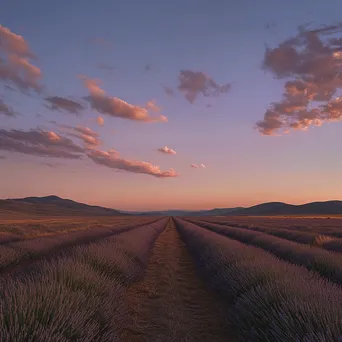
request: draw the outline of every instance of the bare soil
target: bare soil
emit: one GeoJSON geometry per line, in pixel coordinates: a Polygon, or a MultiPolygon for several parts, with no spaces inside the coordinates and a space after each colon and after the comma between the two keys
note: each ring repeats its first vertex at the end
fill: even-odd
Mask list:
{"type": "Polygon", "coordinates": [[[200,341],[233,341],[232,335],[228,329],[227,324],[223,322],[223,313],[218,297],[207,289],[205,285],[197,275],[194,262],[185,245],[181,239],[171,219],[168,226],[158,239],[152,252],[147,270],[143,279],[137,283],[133,284],[128,290],[128,303],[133,324],[126,328],[124,341],[135,342],[142,342],[146,341],[153,342],[161,341],[165,342],[200,341]]]}

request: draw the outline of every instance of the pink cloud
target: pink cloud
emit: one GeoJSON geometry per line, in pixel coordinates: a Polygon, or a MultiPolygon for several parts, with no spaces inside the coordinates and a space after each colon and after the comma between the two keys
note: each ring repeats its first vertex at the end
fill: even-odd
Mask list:
{"type": "Polygon", "coordinates": [[[129,103],[119,98],[106,95],[105,91],[99,87],[99,81],[86,78],[87,77],[82,76],[83,81],[85,86],[89,92],[89,96],[86,97],[86,99],[90,104],[92,108],[102,114],[105,114],[114,117],[118,117],[126,119],[144,122],[166,122],[168,121],[166,117],[162,115],[155,117],[150,115],[148,105],[145,107],[129,104],[129,103]]]}
{"type": "Polygon", "coordinates": [[[195,168],[205,168],[207,167],[203,164],[191,164],[190,167],[195,168]]]}
{"type": "Polygon", "coordinates": [[[161,108],[156,105],[156,101],[154,100],[150,101],[148,101],[146,105],[146,107],[147,109],[157,113],[160,112],[161,108]]]}
{"type": "Polygon", "coordinates": [[[82,140],[86,147],[89,148],[100,145],[102,143],[97,132],[94,131],[87,127],[82,126],[78,126],[74,127],[68,127],[74,131],[67,134],[71,136],[72,136],[81,140],[82,140]]]}
{"type": "Polygon", "coordinates": [[[99,145],[103,142],[99,139],[99,134],[88,127],[82,126],[72,126],[64,124],[59,124],[54,121],[50,122],[59,127],[63,133],[69,136],[76,138],[80,140],[84,143],[86,148],[91,148],[99,145]]]}
{"type": "Polygon", "coordinates": [[[1,25],[0,26],[0,79],[6,82],[10,82],[21,90],[33,90],[38,92],[41,91],[42,87],[39,83],[42,75],[41,70],[29,62],[30,59],[35,59],[35,55],[31,52],[27,43],[23,37],[12,32],[7,28],[1,25]]]}
{"type": "Polygon", "coordinates": [[[102,116],[98,116],[96,120],[97,124],[102,127],[104,124],[104,118],[102,116]]]}
{"type": "Polygon", "coordinates": [[[98,133],[97,133],[91,129],[87,127],[81,126],[76,126],[78,127],[74,127],[73,129],[78,132],[82,134],[88,135],[90,136],[97,137],[98,135],[98,133]]]}
{"type": "Polygon", "coordinates": [[[159,150],[157,151],[164,153],[164,154],[168,154],[175,155],[176,153],[176,151],[172,149],[167,147],[166,145],[165,147],[157,149],[159,150]]]}
{"type": "Polygon", "coordinates": [[[342,121],[342,111],[341,98],[338,94],[342,87],[342,76],[341,72],[342,58],[342,37],[336,36],[342,33],[342,23],[314,30],[308,30],[301,27],[297,36],[287,39],[273,49],[267,48],[264,57],[263,68],[269,71],[278,79],[291,78],[285,82],[283,97],[280,101],[271,104],[264,115],[264,118],[256,123],[256,127],[262,135],[278,135],[282,133],[287,133],[291,130],[306,130],[311,126],[321,126],[324,122],[342,121]]]}
{"type": "Polygon", "coordinates": [[[107,152],[99,150],[93,149],[87,152],[88,157],[93,161],[98,164],[106,166],[113,169],[126,171],[128,172],[145,174],[153,176],[159,178],[172,178],[180,176],[174,169],[170,169],[167,171],[161,171],[159,166],[154,165],[148,162],[142,161],[128,160],[121,158],[118,152],[114,150],[110,150],[107,152]]]}
{"type": "Polygon", "coordinates": [[[76,144],[71,140],[60,135],[52,131],[46,131],[39,129],[26,131],[22,130],[10,130],[0,129],[0,150],[35,155],[45,157],[50,157],[72,159],[79,159],[84,153],[84,149],[76,144]]]}
{"type": "Polygon", "coordinates": [[[221,85],[217,84],[213,79],[204,73],[199,71],[181,70],[179,77],[179,83],[178,87],[179,91],[183,93],[186,99],[192,104],[200,93],[201,94],[206,97],[217,96],[221,94],[226,93],[231,89],[231,84],[227,84],[221,85]]]}

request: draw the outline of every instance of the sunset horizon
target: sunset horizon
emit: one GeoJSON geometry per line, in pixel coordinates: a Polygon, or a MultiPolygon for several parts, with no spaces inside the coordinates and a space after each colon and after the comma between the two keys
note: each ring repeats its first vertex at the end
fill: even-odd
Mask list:
{"type": "Polygon", "coordinates": [[[0,199],[5,200],[22,199],[34,197],[40,198],[45,199],[43,198],[56,197],[65,200],[70,200],[79,203],[95,206],[99,206],[116,210],[129,213],[130,212],[146,212],[169,211],[186,211],[191,212],[202,211],[206,211],[214,209],[246,208],[248,208],[262,204],[275,203],[282,203],[290,205],[303,205],[313,203],[338,202],[342,203],[342,199],[333,198],[329,199],[307,201],[297,202],[298,203],[279,200],[275,200],[258,202],[242,205],[244,204],[236,205],[235,204],[229,205],[215,205],[203,207],[163,207],[154,207],[140,208],[138,207],[133,209],[116,207],[109,204],[102,204],[99,202],[86,200],[76,200],[72,198],[67,197],[59,196],[55,194],[47,194],[40,196],[27,196],[7,198],[0,198],[0,199]]]}
{"type": "Polygon", "coordinates": [[[202,342],[335,342],[342,341],[342,39],[341,0],[289,0],[285,1],[265,0],[173,0],[25,1],[3,0],[0,9],[0,342],[34,342],[202,342]]]}
{"type": "Polygon", "coordinates": [[[117,6],[106,0],[106,11],[89,3],[84,3],[80,12],[77,4],[62,2],[49,10],[46,4],[23,4],[19,14],[10,2],[5,6],[0,29],[0,79],[3,89],[0,99],[0,199],[53,194],[78,201],[127,210],[162,210],[173,208],[196,210],[221,207],[248,206],[260,203],[278,201],[296,204],[340,198],[342,191],[342,159],[337,157],[342,139],[340,132],[342,115],[340,111],[342,81],[338,76],[342,55],[342,26],[335,11],[317,1],[308,12],[305,0],[293,13],[291,4],[272,5],[265,0],[253,13],[245,13],[241,2],[231,13],[229,5],[222,2],[216,6],[192,0],[183,5],[150,1],[147,5],[135,3],[132,12],[128,3],[117,6]],[[95,15],[102,18],[94,27],[87,25],[95,15]],[[160,15],[165,19],[157,27],[155,21],[160,15]],[[154,5],[155,12],[145,11],[145,7],[154,5]],[[41,10],[45,13],[44,18],[37,15],[41,10]],[[125,19],[130,18],[130,24],[125,26],[125,19]]]}

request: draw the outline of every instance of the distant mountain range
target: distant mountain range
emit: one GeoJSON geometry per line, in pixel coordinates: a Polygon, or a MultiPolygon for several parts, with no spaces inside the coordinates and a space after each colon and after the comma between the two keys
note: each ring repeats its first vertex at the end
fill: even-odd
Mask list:
{"type": "MultiPolygon", "coordinates": [[[[342,215],[342,201],[333,200],[335,201],[313,202],[301,205],[293,205],[280,202],[271,202],[259,204],[251,207],[245,208],[240,207],[232,208],[217,208],[209,210],[195,211],[177,211],[177,214],[168,214],[168,211],[153,212],[153,215],[163,215],[186,216],[262,216],[285,215],[342,215]]],[[[149,215],[149,213],[142,213],[139,215],[149,215]]]]}
{"type": "Polygon", "coordinates": [[[67,199],[63,199],[57,196],[46,196],[44,197],[30,197],[15,199],[0,200],[0,214],[19,213],[17,214],[52,216],[66,216],[70,215],[81,216],[111,216],[126,215],[115,209],[106,208],[99,206],[94,206],[81,203],[67,199]]]}
{"type": "Polygon", "coordinates": [[[293,205],[280,202],[272,202],[259,204],[248,208],[239,207],[233,208],[217,208],[209,210],[194,211],[178,210],[153,211],[143,212],[123,211],[97,206],[89,205],[56,196],[46,196],[44,197],[29,197],[17,199],[12,199],[0,200],[0,214],[17,214],[56,216],[66,216],[70,215],[81,216],[110,216],[127,215],[150,216],[262,216],[285,215],[342,215],[342,201],[313,202],[301,205],[293,205]]]}
{"type": "Polygon", "coordinates": [[[147,212],[143,212],[139,213],[135,212],[135,214],[145,216],[151,215],[154,216],[154,215],[159,216],[159,215],[164,216],[220,216],[224,216],[232,213],[240,209],[244,209],[242,207],[239,207],[235,208],[217,208],[209,210],[192,211],[176,210],[155,211],[147,212]]]}
{"type": "Polygon", "coordinates": [[[342,201],[334,200],[333,201],[317,202],[313,202],[301,205],[294,205],[288,204],[281,202],[273,202],[265,203],[257,205],[247,208],[240,209],[230,214],[241,216],[250,215],[248,216],[273,215],[329,215],[342,214],[342,201]]]}

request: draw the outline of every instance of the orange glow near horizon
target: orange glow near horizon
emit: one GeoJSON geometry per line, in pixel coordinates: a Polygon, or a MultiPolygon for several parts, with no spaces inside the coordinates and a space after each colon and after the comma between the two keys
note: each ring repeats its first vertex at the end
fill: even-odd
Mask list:
{"type": "Polygon", "coordinates": [[[3,9],[3,21],[0,25],[0,82],[4,89],[0,97],[0,198],[55,195],[77,201],[126,210],[150,210],[175,209],[198,210],[219,207],[251,206],[259,203],[275,201],[295,204],[336,199],[342,196],[342,161],[340,157],[342,112],[342,80],[340,76],[342,41],[342,26],[338,11],[322,2],[315,3],[315,13],[308,14],[306,4],[298,4],[295,11],[290,11],[288,2],[279,3],[276,7],[260,4],[247,14],[244,5],[236,4],[232,12],[230,3],[224,1],[214,6],[204,1],[196,5],[196,9],[159,1],[154,4],[154,12],[166,19],[157,24],[151,11],[146,11],[146,4],[137,1],[134,12],[124,3],[118,12],[114,2],[108,2],[106,10],[89,2],[82,2],[82,11],[58,3],[51,19],[51,11],[45,3],[41,9],[48,13],[42,20],[33,3],[21,4],[25,10],[18,11],[10,1],[3,9]],[[269,20],[278,16],[280,25],[266,25],[269,20]],[[89,25],[95,14],[99,20],[89,25]]]}

